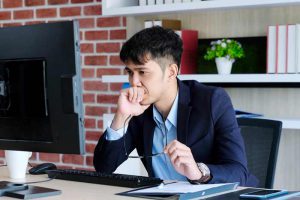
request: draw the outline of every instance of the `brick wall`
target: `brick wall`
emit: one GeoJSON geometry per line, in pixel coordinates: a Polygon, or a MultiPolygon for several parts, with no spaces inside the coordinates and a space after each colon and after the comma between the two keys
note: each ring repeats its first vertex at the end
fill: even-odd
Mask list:
{"type": "MultiPolygon", "coordinates": [[[[52,162],[62,167],[83,168],[93,169],[92,161],[93,155],[93,151],[99,137],[103,133],[102,126],[102,114],[113,112],[116,108],[115,104],[117,100],[118,92],[121,88],[120,84],[106,84],[101,82],[101,76],[106,75],[119,74],[123,73],[122,64],[119,59],[118,53],[122,44],[126,38],[126,21],[125,17],[106,17],[102,16],[102,4],[101,0],[0,0],[0,27],[17,26],[39,23],[46,23],[56,21],[78,19],[80,24],[81,50],[82,63],[83,95],[85,117],[86,139],[86,154],[82,156],[78,155],[69,155],[42,153],[33,153],[30,162],[34,164],[44,162],[52,162]]],[[[0,163],[5,163],[4,159],[0,158],[0,163]]],[[[3,151],[0,151],[0,157],[4,155],[3,151]]]]}

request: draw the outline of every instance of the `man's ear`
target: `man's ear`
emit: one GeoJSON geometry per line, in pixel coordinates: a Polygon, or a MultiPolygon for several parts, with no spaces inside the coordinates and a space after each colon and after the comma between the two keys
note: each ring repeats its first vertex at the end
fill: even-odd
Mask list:
{"type": "Polygon", "coordinates": [[[169,72],[168,76],[170,76],[167,78],[172,79],[176,79],[176,78],[178,74],[178,68],[177,64],[170,64],[169,67],[169,72]]]}

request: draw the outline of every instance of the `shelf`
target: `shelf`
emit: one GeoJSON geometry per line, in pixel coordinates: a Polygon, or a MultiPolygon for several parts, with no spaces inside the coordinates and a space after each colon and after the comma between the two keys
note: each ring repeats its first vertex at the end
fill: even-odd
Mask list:
{"type": "MultiPolygon", "coordinates": [[[[256,87],[254,86],[263,87],[300,87],[300,74],[236,74],[224,75],[210,74],[208,75],[192,74],[190,75],[180,75],[178,76],[180,80],[196,80],[202,83],[221,86],[226,87],[256,87]]],[[[128,75],[107,75],[102,77],[102,82],[109,83],[121,83],[128,82],[128,75]]]]}
{"type": "MultiPolygon", "coordinates": [[[[289,129],[300,130],[300,119],[291,119],[275,118],[260,117],[258,118],[269,119],[275,120],[282,121],[282,128],[285,129],[289,129]]],[[[103,129],[107,129],[106,128],[111,122],[113,118],[114,114],[110,114],[106,113],[104,114],[103,115],[103,129]]]]}
{"type": "Polygon", "coordinates": [[[132,15],[143,15],[159,13],[173,12],[193,11],[197,11],[213,9],[224,9],[235,8],[252,7],[256,7],[269,6],[267,7],[276,6],[280,6],[293,5],[300,4],[300,0],[240,0],[218,0],[204,1],[192,2],[180,3],[166,4],[156,5],[138,6],[138,0],[103,0],[102,10],[104,15],[109,16],[132,15]]]}

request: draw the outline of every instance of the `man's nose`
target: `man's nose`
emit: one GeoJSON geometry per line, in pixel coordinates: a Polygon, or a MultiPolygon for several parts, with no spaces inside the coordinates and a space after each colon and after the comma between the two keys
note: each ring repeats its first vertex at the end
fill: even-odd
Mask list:
{"type": "Polygon", "coordinates": [[[131,85],[137,87],[137,86],[141,86],[141,84],[139,76],[136,72],[132,77],[132,81],[131,85]]]}

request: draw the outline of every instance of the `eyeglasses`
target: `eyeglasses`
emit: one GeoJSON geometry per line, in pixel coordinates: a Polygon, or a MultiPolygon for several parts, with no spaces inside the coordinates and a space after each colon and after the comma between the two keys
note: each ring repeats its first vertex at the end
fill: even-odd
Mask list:
{"type": "MultiPolygon", "coordinates": [[[[149,155],[144,155],[138,156],[140,155],[134,156],[130,156],[127,151],[126,146],[126,137],[125,139],[126,134],[125,127],[127,123],[127,122],[131,117],[131,115],[129,115],[129,116],[125,121],[123,127],[123,144],[125,152],[125,155],[129,158],[149,158],[163,155],[164,153],[163,151],[158,153],[156,153],[149,155]]],[[[165,125],[164,123],[165,134],[165,136],[166,134],[165,139],[166,137],[164,146],[163,150],[166,147],[168,139],[167,141],[167,130],[165,125]]]]}

